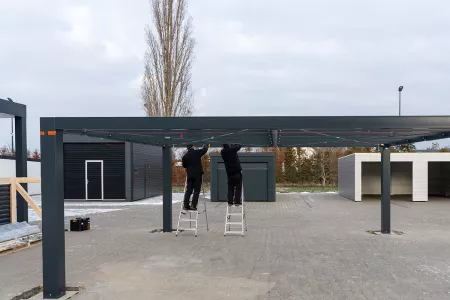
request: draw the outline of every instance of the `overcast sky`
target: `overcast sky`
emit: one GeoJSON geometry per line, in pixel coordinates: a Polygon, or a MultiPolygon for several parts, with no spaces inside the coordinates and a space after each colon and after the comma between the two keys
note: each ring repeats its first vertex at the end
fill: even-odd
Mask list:
{"type": "MultiPolygon", "coordinates": [[[[196,58],[193,71],[193,87],[195,94],[196,115],[398,115],[398,86],[403,84],[403,115],[450,115],[450,0],[389,0],[367,1],[355,0],[273,1],[251,0],[190,0],[189,12],[193,18],[196,41],[196,58]]],[[[143,57],[145,50],[144,27],[151,22],[149,12],[150,6],[147,0],[124,1],[120,0],[0,0],[0,98],[9,97],[28,106],[28,142],[30,148],[39,148],[39,116],[143,116],[139,95],[140,79],[143,73],[143,57]]],[[[10,143],[10,120],[0,119],[0,144],[10,143]]]]}

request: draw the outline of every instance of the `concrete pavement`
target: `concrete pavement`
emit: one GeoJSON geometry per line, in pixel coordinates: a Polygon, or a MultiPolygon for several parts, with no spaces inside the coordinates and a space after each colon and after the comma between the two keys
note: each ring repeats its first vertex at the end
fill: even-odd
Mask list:
{"type": "MultiPolygon", "coordinates": [[[[392,201],[392,228],[404,232],[404,235],[373,235],[365,231],[380,229],[380,202],[375,200],[356,203],[332,194],[281,194],[275,203],[247,203],[248,219],[248,231],[245,236],[223,236],[225,204],[208,203],[208,216],[210,220],[210,232],[206,231],[203,215],[199,219],[199,234],[197,238],[187,231],[175,238],[175,233],[149,233],[162,226],[162,206],[131,206],[119,211],[97,214],[91,220],[92,231],[86,232],[66,232],[67,286],[86,286],[73,300],[116,299],[178,299],[245,299],[260,300],[289,299],[409,299],[450,299],[450,199],[419,203],[392,201]]],[[[10,300],[13,296],[42,283],[41,266],[41,245],[26,250],[0,257],[0,299],[10,300]]],[[[174,227],[176,223],[179,205],[174,204],[174,227]]]]}

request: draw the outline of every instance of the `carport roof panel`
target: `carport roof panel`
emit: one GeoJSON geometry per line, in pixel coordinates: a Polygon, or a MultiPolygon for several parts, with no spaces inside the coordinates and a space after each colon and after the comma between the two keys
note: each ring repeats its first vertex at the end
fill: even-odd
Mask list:
{"type": "Polygon", "coordinates": [[[367,147],[383,144],[394,145],[446,138],[450,136],[450,116],[339,116],[304,117],[300,116],[259,116],[255,117],[143,117],[55,118],[41,118],[41,127],[42,131],[58,129],[64,132],[132,142],[181,147],[191,143],[198,145],[207,143],[213,146],[220,146],[224,143],[236,143],[251,147],[270,147],[276,145],[283,147],[346,147],[350,146],[367,147]]]}
{"type": "Polygon", "coordinates": [[[26,117],[26,106],[22,104],[2,99],[0,99],[0,117],[7,118],[11,118],[15,116],[20,117],[26,117]]]}

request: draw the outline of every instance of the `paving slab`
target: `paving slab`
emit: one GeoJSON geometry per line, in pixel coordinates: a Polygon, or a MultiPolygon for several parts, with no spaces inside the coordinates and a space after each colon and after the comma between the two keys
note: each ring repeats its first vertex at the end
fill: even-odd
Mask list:
{"type": "MultiPolygon", "coordinates": [[[[67,291],[65,296],[62,297],[58,299],[62,300],[66,300],[70,299],[77,294],[78,294],[78,291],[67,291]]],[[[28,299],[31,300],[41,300],[45,298],[43,298],[43,294],[42,292],[28,299]]]]}
{"type": "MultiPolygon", "coordinates": [[[[71,298],[76,300],[157,299],[249,299],[256,300],[301,299],[307,300],[326,299],[379,299],[438,300],[450,298],[450,201],[445,199],[421,203],[397,200],[392,202],[392,228],[403,234],[379,235],[368,233],[380,229],[380,200],[367,200],[359,203],[344,199],[334,194],[280,194],[275,203],[247,203],[248,230],[245,236],[223,236],[225,203],[208,203],[208,215],[210,230],[206,230],[203,214],[199,218],[198,238],[185,231],[175,238],[175,233],[150,233],[155,229],[162,228],[162,206],[130,206],[120,210],[92,215],[91,230],[86,232],[66,232],[66,254],[67,286],[84,286],[84,290],[71,298]]],[[[42,285],[41,246],[37,246],[0,257],[0,299],[10,300],[14,296],[32,287],[42,285]]],[[[175,227],[179,206],[174,204],[173,218],[175,227]]]]}

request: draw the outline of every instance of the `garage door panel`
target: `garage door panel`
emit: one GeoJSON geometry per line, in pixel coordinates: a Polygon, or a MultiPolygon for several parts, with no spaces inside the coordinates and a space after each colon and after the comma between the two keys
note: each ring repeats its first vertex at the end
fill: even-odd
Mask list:
{"type": "Polygon", "coordinates": [[[244,193],[245,201],[267,201],[268,197],[268,183],[267,168],[250,168],[248,169],[244,169],[243,173],[244,193]]]}
{"type": "MultiPolygon", "coordinates": [[[[243,177],[244,193],[245,201],[268,201],[268,163],[241,163],[243,171],[243,177]]],[[[218,163],[218,201],[226,201],[228,192],[227,179],[224,163],[218,163]]]]}

